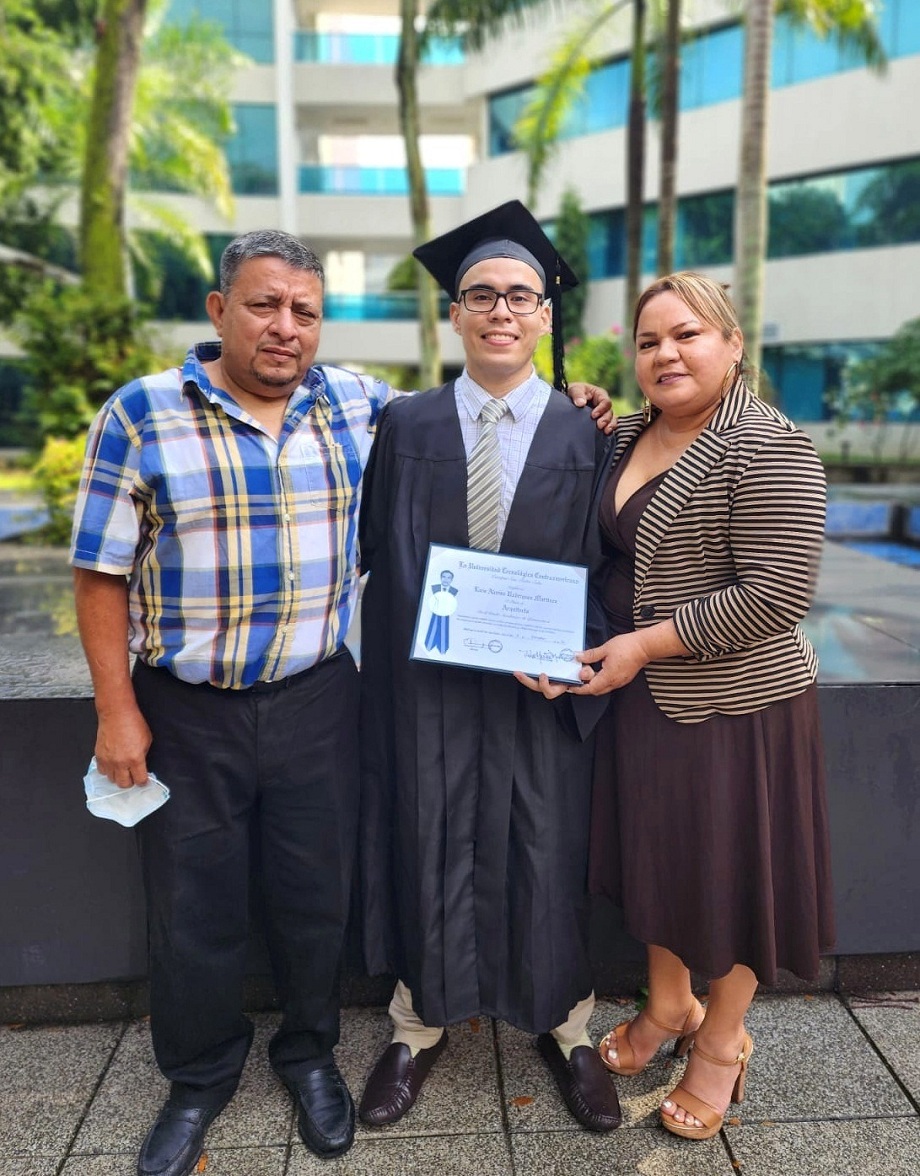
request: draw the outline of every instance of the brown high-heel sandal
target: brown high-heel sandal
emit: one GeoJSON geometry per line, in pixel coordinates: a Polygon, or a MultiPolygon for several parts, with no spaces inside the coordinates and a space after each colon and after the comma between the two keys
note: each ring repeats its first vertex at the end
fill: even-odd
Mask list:
{"type": "MultiPolygon", "coordinates": [[[[660,1117],[661,1125],[668,1131],[685,1139],[706,1140],[721,1131],[726,1111],[721,1112],[690,1092],[681,1084],[672,1091],[668,1098],[703,1125],[698,1127],[674,1121],[673,1116],[662,1113],[660,1117]]],[[[753,1049],[752,1037],[745,1033],[741,1051],[738,1056],[728,1061],[714,1057],[703,1050],[694,1041],[693,1050],[707,1061],[720,1066],[741,1066],[731,1093],[730,1103],[741,1103],[744,1099],[746,1072],[753,1049]]]]}
{"type": "Polygon", "coordinates": [[[684,1057],[689,1049],[696,1031],[704,1016],[704,1008],[695,997],[681,1028],[676,1029],[662,1023],[645,1009],[634,1018],[622,1022],[604,1036],[597,1048],[603,1065],[610,1071],[620,1076],[633,1076],[641,1072],[646,1065],[635,1065],[635,1054],[628,1037],[629,1026],[640,1016],[645,1016],[655,1026],[676,1039],[673,1052],[675,1057],[684,1057]],[[607,1050],[612,1047],[616,1049],[618,1060],[615,1064],[610,1062],[606,1056],[607,1050]],[[697,1023],[691,1030],[690,1025],[695,1018],[697,1023]]]}

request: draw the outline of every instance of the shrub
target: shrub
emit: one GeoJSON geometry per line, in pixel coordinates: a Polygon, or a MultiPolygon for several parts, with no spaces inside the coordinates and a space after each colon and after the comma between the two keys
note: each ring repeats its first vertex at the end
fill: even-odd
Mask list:
{"type": "Polygon", "coordinates": [[[33,470],[34,481],[42,495],[49,511],[50,519],[40,535],[41,540],[52,544],[63,545],[69,543],[74,509],[85,451],[85,439],[82,435],[75,438],[47,437],[40,456],[33,470]]]}

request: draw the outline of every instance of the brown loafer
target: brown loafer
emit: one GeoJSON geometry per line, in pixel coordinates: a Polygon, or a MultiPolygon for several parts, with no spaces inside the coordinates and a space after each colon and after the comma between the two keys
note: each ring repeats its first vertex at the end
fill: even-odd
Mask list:
{"type": "Polygon", "coordinates": [[[539,1036],[536,1042],[538,1048],[552,1074],[564,1102],[576,1120],[587,1129],[598,1132],[610,1131],[620,1125],[622,1117],[617,1093],[597,1052],[588,1046],[575,1046],[567,1060],[554,1037],[547,1033],[539,1036]]]}
{"type": "Polygon", "coordinates": [[[403,1043],[392,1043],[385,1050],[368,1078],[358,1112],[361,1122],[371,1126],[382,1126],[396,1122],[412,1107],[433,1065],[447,1045],[448,1037],[446,1029],[434,1046],[419,1050],[413,1058],[409,1046],[403,1043]]]}

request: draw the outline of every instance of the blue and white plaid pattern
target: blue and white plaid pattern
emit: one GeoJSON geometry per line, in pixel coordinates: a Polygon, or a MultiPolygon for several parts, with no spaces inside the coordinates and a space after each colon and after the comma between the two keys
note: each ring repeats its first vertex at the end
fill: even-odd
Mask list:
{"type": "MultiPolygon", "coordinates": [[[[548,402],[552,389],[533,372],[527,380],[507,394],[504,399],[509,409],[496,426],[502,461],[502,488],[498,514],[498,543],[502,538],[518,482],[522,473],[535,432],[548,402]]],[[[467,461],[471,456],[482,428],[479,418],[483,405],[493,397],[472,380],[465,368],[455,383],[455,395],[467,461]]]]}
{"type": "Polygon", "coordinates": [[[296,674],[334,653],[342,644],[354,610],[357,581],[357,522],[361,477],[369,454],[378,413],[393,391],[384,383],[334,367],[313,367],[291,398],[277,442],[227,394],[210,384],[202,363],[218,358],[220,344],[203,344],[189,352],[183,367],[134,381],[114,394],[98,414],[88,438],[87,459],[75,513],[71,560],[76,567],[129,576],[130,650],[152,666],[166,666],[183,681],[239,688],[296,674]]]}

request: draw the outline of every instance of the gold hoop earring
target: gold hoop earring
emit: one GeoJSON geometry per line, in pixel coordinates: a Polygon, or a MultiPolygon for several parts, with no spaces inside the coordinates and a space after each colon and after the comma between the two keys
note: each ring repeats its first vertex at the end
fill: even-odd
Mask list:
{"type": "Polygon", "coordinates": [[[642,416],[643,423],[646,427],[650,424],[652,417],[652,405],[648,397],[643,397],[642,416]]]}
{"type": "Polygon", "coordinates": [[[735,360],[730,366],[723,378],[720,395],[720,399],[724,399],[726,393],[733,389],[740,371],[739,365],[739,361],[735,360]]]}

